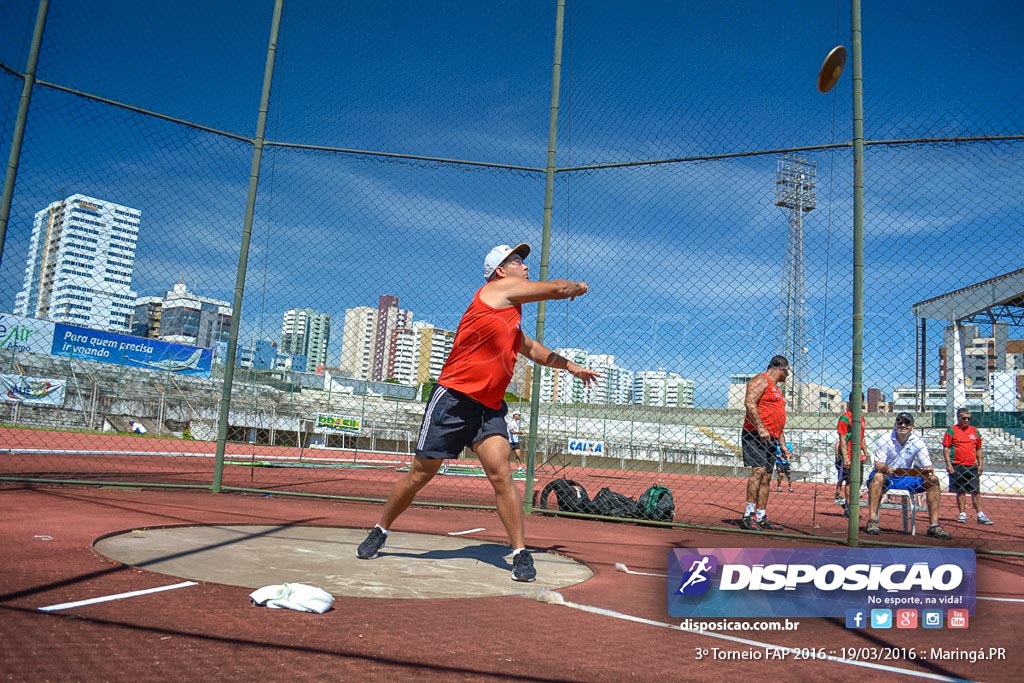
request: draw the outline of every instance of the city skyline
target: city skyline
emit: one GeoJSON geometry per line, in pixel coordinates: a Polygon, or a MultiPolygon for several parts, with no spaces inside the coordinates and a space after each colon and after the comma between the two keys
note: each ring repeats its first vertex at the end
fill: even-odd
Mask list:
{"type": "MultiPolygon", "coordinates": [[[[85,286],[104,276],[122,295],[130,289],[141,215],[138,210],[97,198],[76,194],[53,203],[35,214],[33,242],[25,269],[25,282],[15,301],[15,314],[25,316],[34,305],[36,318],[79,323],[114,332],[122,332],[208,348],[225,341],[232,314],[229,303],[189,292],[182,277],[164,297],[136,296],[131,317],[125,323],[121,315],[109,320],[109,305],[97,306],[108,318],[94,316],[93,296],[73,295],[68,299],[87,303],[66,304],[51,315],[49,305],[63,292],[107,293],[85,286]]],[[[414,318],[413,311],[401,309],[398,295],[380,294],[376,309],[366,306],[346,308],[338,368],[349,372],[353,378],[370,381],[393,381],[412,386],[437,379],[456,332],[414,318]]],[[[613,355],[560,347],[558,352],[603,374],[594,387],[585,387],[571,376],[544,367],[541,372],[541,400],[550,403],[629,403],[693,407],[696,382],[670,370],[631,370],[617,365],[613,355]]],[[[271,366],[312,373],[327,363],[332,315],[307,308],[291,308],[283,313],[280,338],[272,341],[277,359],[271,366]],[[303,359],[302,365],[294,365],[296,356],[303,359]]],[[[964,325],[964,354],[968,386],[977,385],[968,400],[979,408],[991,368],[1014,371],[1024,368],[1024,341],[1007,339],[1006,324],[993,326],[993,338],[981,337],[977,325],[964,325]]],[[[800,383],[787,392],[799,413],[802,400],[820,410],[831,411],[842,401],[842,391],[814,383],[800,383]]],[[[946,328],[944,344],[937,350],[939,385],[944,381],[950,329],[946,328]]],[[[753,376],[744,373],[731,375],[727,407],[736,408],[737,379],[753,376]]],[[[892,385],[893,404],[907,404],[907,387],[892,385]]],[[[248,363],[253,366],[259,340],[239,344],[249,353],[248,363]]],[[[240,350],[237,362],[245,364],[240,350]]]]}
{"type": "MultiPolygon", "coordinates": [[[[428,321],[414,319],[413,311],[400,309],[398,295],[381,294],[376,309],[366,306],[345,308],[342,349],[337,368],[351,372],[353,378],[371,381],[394,381],[413,386],[436,378],[451,346],[455,331],[440,328],[428,321]],[[428,375],[423,374],[424,361],[415,359],[421,336],[427,330],[444,341],[427,354],[428,375]],[[349,324],[366,339],[348,345],[349,324]],[[351,360],[345,357],[345,348],[360,348],[351,360]],[[404,352],[399,350],[401,337],[407,337],[404,352]]],[[[572,377],[543,367],[541,399],[546,402],[631,403],[693,407],[696,382],[666,369],[632,370],[618,366],[613,355],[562,348],[556,350],[603,374],[594,387],[586,388],[572,377]],[[671,381],[671,386],[651,389],[647,379],[671,381]]],[[[16,315],[26,315],[32,285],[28,275],[38,269],[42,248],[51,242],[52,260],[60,267],[68,258],[69,244],[41,229],[45,225],[61,224],[70,237],[72,258],[91,259],[96,264],[71,261],[73,268],[102,269],[106,262],[105,253],[89,255],[73,251],[75,239],[98,240],[75,233],[76,229],[109,240],[117,230],[130,233],[134,240],[138,239],[139,211],[109,201],[77,194],[53,203],[36,214],[32,248],[26,268],[26,283],[16,299],[16,315]],[[101,217],[106,213],[109,220],[100,222],[84,216],[101,217]]],[[[163,297],[138,296],[128,323],[133,334],[208,348],[226,340],[231,311],[227,302],[196,295],[181,278],[163,297]],[[157,307],[155,328],[152,312],[157,307]]],[[[310,309],[292,308],[283,313],[280,341],[271,340],[278,358],[300,356],[307,362],[295,369],[289,359],[282,368],[311,373],[327,363],[331,315],[310,309]]],[[[976,324],[964,327],[968,385],[987,386],[989,365],[1006,365],[1012,370],[1024,368],[1024,340],[1007,340],[1004,324],[995,340],[981,336],[976,324]],[[1001,348],[1007,356],[1005,361],[991,361],[1001,348]]],[[[804,382],[798,395],[824,389],[830,397],[817,408],[831,411],[841,400],[841,391],[804,382]]],[[[946,371],[945,362],[949,333],[946,329],[946,341],[937,351],[939,382],[946,371]]],[[[732,374],[727,407],[735,408],[737,380],[753,374],[732,374]]],[[[893,404],[907,403],[907,386],[892,385],[893,404]]],[[[243,364],[243,350],[258,356],[255,345],[264,340],[240,341],[239,364],[243,364]]],[[[980,408],[981,395],[976,388],[968,400],[980,408]]],[[[130,286],[132,261],[126,261],[127,281],[115,283],[130,286]]],[[[50,277],[52,289],[70,276],[50,277]]],[[[123,332],[116,323],[101,328],[123,332]]]]}

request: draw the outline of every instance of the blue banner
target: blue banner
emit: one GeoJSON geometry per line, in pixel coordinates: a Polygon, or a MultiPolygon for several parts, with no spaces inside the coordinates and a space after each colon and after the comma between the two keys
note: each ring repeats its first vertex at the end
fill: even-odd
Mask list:
{"type": "Polygon", "coordinates": [[[973,615],[975,606],[975,552],[969,549],[921,548],[874,549],[852,548],[783,549],[779,548],[716,549],[672,549],[668,555],[667,590],[668,614],[676,617],[846,617],[848,610],[861,611],[913,608],[962,609],[973,615]]]}
{"type": "Polygon", "coordinates": [[[148,369],[177,374],[206,377],[211,374],[212,350],[151,339],[56,323],[53,335],[52,355],[148,369]]]}

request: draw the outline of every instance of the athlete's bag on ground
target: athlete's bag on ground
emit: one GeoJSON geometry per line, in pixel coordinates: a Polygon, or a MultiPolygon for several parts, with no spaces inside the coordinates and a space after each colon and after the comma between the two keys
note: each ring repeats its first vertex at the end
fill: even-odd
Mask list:
{"type": "Polygon", "coordinates": [[[543,488],[540,498],[540,507],[548,510],[548,501],[550,494],[554,493],[558,510],[578,513],[593,514],[592,503],[585,488],[580,484],[572,480],[562,478],[551,481],[543,488]]]}
{"type": "Polygon", "coordinates": [[[669,522],[673,521],[675,514],[674,500],[671,492],[667,487],[660,485],[652,485],[639,497],[638,506],[640,510],[640,516],[645,519],[656,521],[669,522]]]}
{"type": "Polygon", "coordinates": [[[600,490],[594,498],[592,504],[593,514],[605,516],[635,519],[641,517],[638,503],[634,499],[605,487],[600,490]]]}

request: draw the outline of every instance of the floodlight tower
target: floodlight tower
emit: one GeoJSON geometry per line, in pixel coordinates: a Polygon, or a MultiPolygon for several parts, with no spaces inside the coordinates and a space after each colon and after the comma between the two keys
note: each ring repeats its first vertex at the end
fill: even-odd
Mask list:
{"type": "Polygon", "coordinates": [[[787,155],[777,163],[775,204],[788,212],[789,224],[786,257],[786,275],[783,285],[784,317],[783,322],[783,353],[789,360],[791,368],[790,377],[784,388],[789,403],[796,412],[802,411],[802,393],[800,389],[804,380],[804,361],[807,354],[804,332],[806,313],[805,262],[804,245],[803,216],[816,208],[816,164],[793,155],[787,155]]]}

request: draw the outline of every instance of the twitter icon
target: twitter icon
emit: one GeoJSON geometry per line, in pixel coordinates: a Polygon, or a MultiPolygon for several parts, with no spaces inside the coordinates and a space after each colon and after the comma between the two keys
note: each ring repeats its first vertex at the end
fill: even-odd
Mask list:
{"type": "Polygon", "coordinates": [[[871,627],[875,629],[888,629],[892,628],[892,611],[889,609],[872,609],[870,614],[871,620],[871,627]]]}

